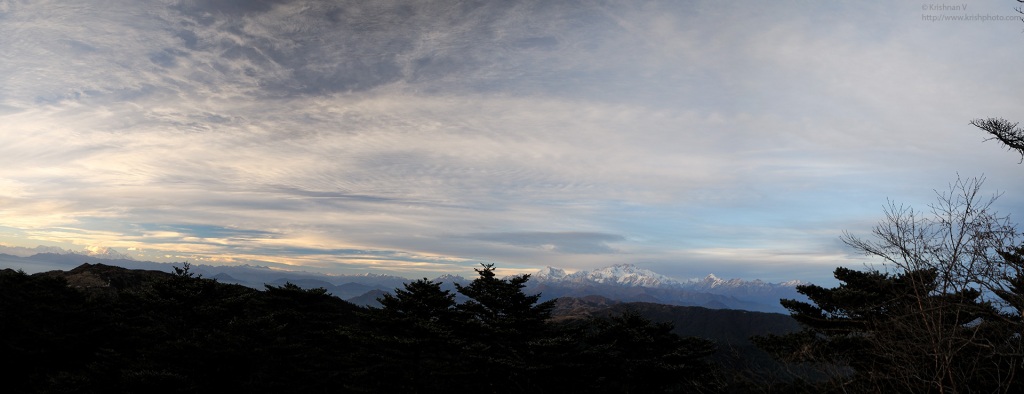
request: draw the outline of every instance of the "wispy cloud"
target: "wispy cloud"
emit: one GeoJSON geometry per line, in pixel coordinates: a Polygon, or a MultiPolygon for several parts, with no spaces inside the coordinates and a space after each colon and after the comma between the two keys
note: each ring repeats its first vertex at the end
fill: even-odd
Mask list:
{"type": "Polygon", "coordinates": [[[555,233],[551,232],[518,232],[514,233],[485,233],[468,235],[466,238],[511,245],[542,249],[560,253],[575,254],[597,254],[616,253],[615,249],[608,245],[611,242],[618,242],[625,241],[625,237],[613,234],[574,232],[555,233]]]}
{"type": "MultiPolygon", "coordinates": [[[[976,116],[1015,116],[1022,76],[1011,67],[1021,58],[1013,43],[1018,31],[997,23],[926,23],[916,6],[782,3],[770,7],[704,2],[349,2],[348,1],[108,2],[29,1],[0,3],[0,217],[0,223],[29,247],[32,242],[135,247],[148,255],[265,262],[330,270],[468,271],[481,260],[524,271],[540,265],[565,265],[580,269],[627,260],[670,266],[681,275],[700,275],[710,261],[742,271],[758,258],[784,270],[845,264],[833,242],[841,229],[864,230],[886,198],[922,203],[956,173],[988,173],[990,187],[1007,191],[1003,201],[1010,210],[1024,208],[1018,165],[966,124],[976,116]]],[[[979,1],[979,12],[1012,13],[1012,8],[979,1]]]]}

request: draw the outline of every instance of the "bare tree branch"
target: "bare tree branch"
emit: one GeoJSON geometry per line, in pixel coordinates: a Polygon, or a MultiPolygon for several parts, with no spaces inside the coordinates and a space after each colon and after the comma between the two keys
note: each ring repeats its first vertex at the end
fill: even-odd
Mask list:
{"type": "Polygon", "coordinates": [[[1008,150],[1016,150],[1022,155],[1021,162],[1024,162],[1024,129],[1018,128],[1018,123],[1011,123],[1010,121],[1000,118],[979,119],[971,120],[971,124],[989,133],[992,137],[986,139],[986,141],[994,139],[1006,146],[1008,150]]]}

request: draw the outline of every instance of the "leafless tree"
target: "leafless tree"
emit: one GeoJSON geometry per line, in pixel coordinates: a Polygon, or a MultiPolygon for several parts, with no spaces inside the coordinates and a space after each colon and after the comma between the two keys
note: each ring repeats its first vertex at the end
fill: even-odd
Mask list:
{"type": "Polygon", "coordinates": [[[847,233],[841,238],[847,245],[882,262],[873,269],[907,278],[905,296],[911,299],[893,303],[901,310],[890,310],[884,327],[865,327],[865,332],[871,339],[873,356],[890,360],[894,370],[886,374],[887,388],[908,392],[920,391],[914,387],[929,387],[928,391],[944,393],[962,392],[981,376],[999,384],[994,386],[1005,392],[1011,390],[1022,361],[1020,341],[1021,302],[1011,302],[1020,299],[1024,276],[1020,262],[1006,256],[1017,244],[1018,232],[1007,216],[996,213],[992,207],[998,196],[984,197],[980,194],[985,178],[957,179],[946,191],[936,191],[936,201],[924,212],[890,202],[885,209],[886,218],[872,229],[872,238],[866,239],[847,233]],[[922,364],[922,355],[928,362],[922,364]]]}
{"type": "Polygon", "coordinates": [[[982,300],[1000,302],[999,297],[993,297],[992,290],[1006,288],[1006,280],[1021,273],[1021,268],[1006,264],[999,254],[1017,244],[1018,232],[1008,215],[1001,215],[992,209],[999,195],[981,196],[984,177],[965,179],[958,178],[946,191],[936,191],[936,202],[929,205],[929,211],[923,212],[890,201],[884,210],[886,218],[872,229],[873,239],[864,239],[847,232],[842,237],[842,241],[861,253],[881,260],[881,271],[901,273],[932,269],[937,272],[939,287],[935,290],[942,294],[950,294],[971,289],[983,291],[982,300]]]}

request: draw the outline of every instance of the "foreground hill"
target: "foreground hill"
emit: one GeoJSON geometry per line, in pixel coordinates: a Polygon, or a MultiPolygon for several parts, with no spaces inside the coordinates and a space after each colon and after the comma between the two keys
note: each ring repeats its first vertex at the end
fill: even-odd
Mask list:
{"type": "Polygon", "coordinates": [[[744,346],[751,345],[749,338],[756,335],[780,334],[798,331],[800,326],[790,316],[782,314],[686,306],[681,306],[642,302],[621,302],[598,296],[590,296],[581,298],[558,298],[551,314],[555,320],[613,316],[628,312],[637,313],[652,321],[672,323],[674,327],[674,332],[682,336],[692,336],[714,340],[723,345],[735,345],[744,346]]]}
{"type": "MultiPolygon", "coordinates": [[[[555,306],[552,310],[552,320],[563,320],[607,317],[629,312],[635,312],[653,321],[673,323],[676,334],[705,338],[729,344],[749,344],[749,338],[755,335],[778,334],[796,331],[799,326],[788,315],[749,311],[663,304],[652,302],[631,302],[616,300],[598,295],[591,295],[582,297],[563,297],[555,299],[555,306]]],[[[89,294],[115,295],[121,292],[137,291],[173,277],[171,273],[154,270],[130,269],[102,264],[90,264],[86,263],[67,271],[56,270],[33,275],[43,277],[64,279],[71,288],[82,290],[89,294]]],[[[269,284],[278,287],[292,284],[304,289],[322,288],[331,294],[330,289],[338,289],[344,286],[314,279],[300,279],[294,282],[281,278],[269,284]]],[[[389,292],[369,290],[362,294],[364,287],[360,287],[361,297],[358,301],[370,304],[389,292]]],[[[463,279],[458,283],[463,284],[470,282],[463,279]]],[[[540,297],[541,301],[553,297],[540,297]]],[[[233,283],[223,283],[227,287],[233,283]]]]}
{"type": "Polygon", "coordinates": [[[479,392],[622,392],[627,390],[713,392],[754,383],[764,367],[750,368],[738,360],[759,360],[743,337],[749,333],[785,332],[784,315],[623,302],[594,297],[543,302],[521,292],[523,281],[483,276],[460,288],[467,301],[458,302],[436,282],[418,281],[390,298],[383,309],[361,307],[329,295],[323,288],[303,289],[291,283],[266,286],[263,291],[196,276],[185,266],[174,273],[128,269],[100,264],[85,264],[66,271],[52,271],[30,275],[6,269],[0,271],[0,308],[5,320],[0,325],[0,356],[8,367],[4,373],[11,392],[214,392],[235,391],[256,392],[333,391],[378,392],[434,392],[440,390],[479,392]]]}
{"type": "Polygon", "coordinates": [[[521,281],[496,279],[489,269],[462,291],[471,301],[457,304],[433,283],[423,282],[392,298],[382,310],[361,308],[327,294],[323,289],[304,290],[295,285],[267,286],[265,292],[197,277],[185,267],[172,274],[132,270],[93,264],[66,271],[29,275],[9,270],[0,271],[0,309],[6,318],[0,326],[0,353],[5,363],[5,386],[13,392],[431,392],[446,390],[458,392],[596,392],[636,387],[646,392],[711,388],[702,377],[718,376],[712,364],[705,359],[715,349],[704,340],[679,338],[660,325],[635,317],[558,325],[547,319],[551,306],[519,292],[521,281]]]}

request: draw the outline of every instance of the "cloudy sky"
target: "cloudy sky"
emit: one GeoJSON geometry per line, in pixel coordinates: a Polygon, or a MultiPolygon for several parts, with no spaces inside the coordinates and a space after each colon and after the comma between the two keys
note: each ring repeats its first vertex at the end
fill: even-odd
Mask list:
{"type": "Polygon", "coordinates": [[[13,246],[112,247],[139,259],[216,264],[252,264],[335,273],[379,272],[414,277],[467,272],[484,261],[510,272],[530,272],[547,265],[579,270],[629,262],[677,278],[705,276],[822,281],[837,265],[858,266],[864,261],[839,242],[843,230],[866,236],[888,199],[922,207],[958,176],[985,175],[987,192],[1005,192],[997,205],[1003,213],[1024,214],[1024,164],[967,123],[982,116],[1024,120],[1023,25],[1012,1],[918,2],[457,1],[195,0],[0,0],[0,243],[13,246]],[[1006,17],[953,20],[964,15],[1006,17]]]}

